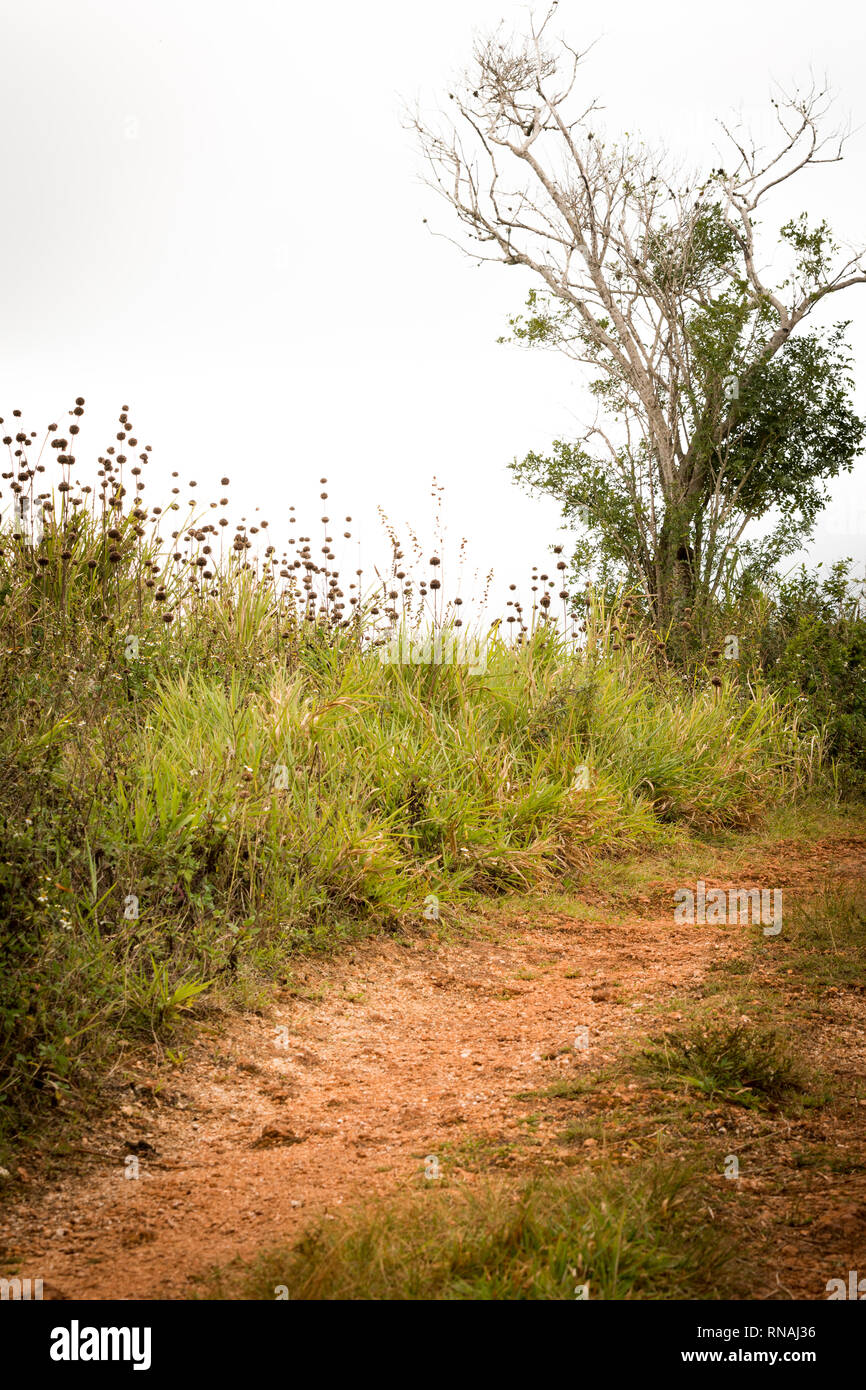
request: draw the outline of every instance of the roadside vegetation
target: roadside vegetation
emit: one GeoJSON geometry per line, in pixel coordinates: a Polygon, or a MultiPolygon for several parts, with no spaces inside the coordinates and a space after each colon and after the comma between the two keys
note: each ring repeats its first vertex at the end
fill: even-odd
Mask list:
{"type": "MultiPolygon", "coordinates": [[[[75,482],[74,425],[36,441],[22,431],[7,436],[14,506],[0,541],[0,686],[0,918],[0,1117],[7,1137],[42,1105],[88,1084],[124,1044],[171,1035],[184,1015],[219,998],[244,999],[300,951],[329,948],[362,931],[399,930],[404,922],[446,923],[459,905],[495,893],[553,890],[599,859],[759,823],[771,805],[830,782],[824,728],[799,707],[713,650],[687,673],[667,659],[664,642],[627,593],[548,594],[557,581],[536,574],[527,602],[481,629],[442,590],[436,554],[413,575],[394,535],[388,571],[343,588],[326,515],[316,562],[311,537],[297,534],[284,555],[254,543],[242,524],[227,538],[224,496],[181,525],[173,506],[148,508],[143,495],[148,453],[101,455],[95,488],[75,482]],[[460,640],[474,661],[383,660],[394,638],[460,640]],[[58,476],[42,478],[52,444],[58,476]]],[[[138,447],[126,409],[119,418],[120,448],[138,447]]]]}

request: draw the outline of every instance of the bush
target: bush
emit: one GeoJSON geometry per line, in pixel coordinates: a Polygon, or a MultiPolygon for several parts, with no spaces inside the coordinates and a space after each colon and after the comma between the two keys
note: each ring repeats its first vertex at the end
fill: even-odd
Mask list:
{"type": "Polygon", "coordinates": [[[715,649],[723,647],[726,633],[738,635],[741,677],[766,684],[793,713],[804,735],[812,733],[827,768],[833,767],[839,792],[844,796],[862,796],[866,791],[866,615],[864,582],[852,578],[850,560],[834,564],[825,576],[802,567],[793,577],[762,590],[755,587],[722,604],[712,618],[715,649]]]}
{"type": "Polygon", "coordinates": [[[850,579],[850,562],[839,562],[822,581],[819,575],[802,570],[795,578],[781,586],[776,606],[762,638],[761,665],[781,698],[797,706],[803,724],[826,729],[826,753],[837,762],[842,791],[863,795],[866,790],[866,614],[863,585],[850,579]]]}

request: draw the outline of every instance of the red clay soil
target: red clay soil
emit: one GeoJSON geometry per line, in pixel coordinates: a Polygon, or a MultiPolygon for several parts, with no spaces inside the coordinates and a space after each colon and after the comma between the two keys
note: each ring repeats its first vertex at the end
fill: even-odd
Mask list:
{"type": "MultiPolygon", "coordinates": [[[[199,1025],[179,1067],[155,1063],[117,1087],[117,1104],[58,1165],[32,1155],[6,1180],[0,1254],[3,1271],[44,1280],[46,1298],[184,1298],[207,1269],[292,1237],[315,1216],[332,1215],[355,1200],[417,1184],[428,1154],[458,1172],[474,1142],[518,1165],[528,1149],[527,1114],[533,1112],[529,1159],[536,1166],[562,1157],[562,1109],[519,1098],[583,1069],[592,1075],[671,1022],[698,997],[715,963],[740,950],[756,928],[673,925],[670,886],[656,884],[623,921],[588,921],[540,907],[530,916],[499,908],[469,940],[375,939],[305,968],[262,1015],[237,1015],[199,1025]],[[582,1028],[588,1029],[588,1046],[574,1045],[582,1028]],[[138,1159],[138,1180],[125,1177],[138,1159]]],[[[818,1297],[837,1269],[866,1268],[866,1180],[850,1171],[812,1185],[810,1223],[769,1245],[778,1288],[797,1297],[818,1297]]],[[[829,999],[804,1039],[804,1051],[851,1084],[851,1111],[862,1142],[866,1109],[857,1110],[856,1079],[866,1079],[865,996],[847,993],[835,1013],[829,999]]],[[[737,880],[803,886],[831,869],[843,879],[866,880],[866,839],[846,838],[811,846],[778,845],[737,880]]],[[[590,1113],[653,1104],[651,1082],[609,1079],[590,1113]]],[[[758,1237],[775,1226],[772,1185],[759,1176],[750,1192],[758,1237]]],[[[812,1115],[797,1131],[801,1142],[833,1142],[833,1121],[812,1115]]],[[[577,1161],[593,1162],[597,1141],[586,1139],[577,1161]]],[[[723,1109],[709,1123],[729,1132],[723,1109]]]]}

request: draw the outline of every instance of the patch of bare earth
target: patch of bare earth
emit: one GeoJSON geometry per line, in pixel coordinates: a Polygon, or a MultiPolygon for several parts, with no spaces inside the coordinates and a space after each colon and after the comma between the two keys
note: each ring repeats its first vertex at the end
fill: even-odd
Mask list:
{"type": "MultiPolygon", "coordinates": [[[[442,1171],[472,1183],[493,1163],[517,1173],[542,1166],[636,1157],[663,1138],[668,1152],[688,1154],[698,1138],[717,1159],[718,1210],[734,1218],[767,1274],[754,1296],[825,1297],[826,1280],[866,1266],[866,1172],[837,1158],[857,1152],[866,1159],[866,994],[849,989],[823,999],[812,1017],[790,987],[804,1057],[831,1075],[837,1102],[797,1118],[758,1115],[730,1105],[671,1115],[671,1095],[619,1066],[620,1060],[700,1001],[715,964],[741,951],[755,927],[674,925],[668,888],[658,883],[641,895],[627,921],[586,921],[540,906],[530,915],[497,908],[481,934],[442,945],[427,938],[374,940],[304,969],[291,990],[277,991],[267,1016],[234,1016],[217,1029],[200,1028],[180,1068],[141,1075],[120,1092],[117,1106],[48,1177],[33,1156],[6,1187],[0,1251],[3,1269],[45,1281],[46,1298],[186,1297],[206,1269],[290,1238],[314,1217],[337,1214],[346,1204],[423,1181],[425,1156],[438,1156],[442,1171]],[[593,1084],[577,1097],[528,1096],[581,1076],[593,1084]],[[735,1184],[721,1175],[725,1153],[739,1154],[742,1174],[735,1184]],[[563,1142],[563,1128],[578,1123],[593,1133],[563,1142]]],[[[750,883],[803,887],[831,873],[849,882],[866,879],[866,840],[849,837],[813,846],[782,844],[755,860],[750,883]]]]}

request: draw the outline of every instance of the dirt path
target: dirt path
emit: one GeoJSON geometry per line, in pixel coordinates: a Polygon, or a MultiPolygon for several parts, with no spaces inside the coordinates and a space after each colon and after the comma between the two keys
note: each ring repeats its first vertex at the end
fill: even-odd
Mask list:
{"type": "MultiPolygon", "coordinates": [[[[199,1272],[297,1232],[313,1215],[332,1214],[355,1198],[417,1182],[428,1154],[458,1170],[470,1144],[519,1155],[527,1150],[526,1093],[617,1059],[628,1044],[644,1038],[700,992],[713,964],[742,945],[743,927],[718,928],[672,924],[670,886],[657,885],[625,921],[585,920],[541,908],[530,918],[500,908],[478,937],[437,945],[429,939],[371,941],[304,971],[304,984],[279,992],[266,1016],[235,1016],[217,1029],[200,1029],[181,1066],[126,1086],[111,1119],[95,1129],[48,1184],[23,1170],[2,1234],[3,1267],[45,1282],[47,1298],[184,1297],[199,1272]],[[138,1180],[125,1177],[138,1160],[138,1180]],[[588,1028],[588,1045],[574,1044],[588,1028]]],[[[827,872],[828,845],[785,847],[752,870],[767,882],[802,883],[827,872]]],[[[837,873],[866,879],[866,841],[848,838],[829,846],[837,873]]],[[[554,1152],[561,1119],[551,1111],[533,1119],[530,1159],[537,1165],[554,1152]]],[[[866,1074],[866,1035],[862,1017],[848,1020],[846,1064],[866,1074]]],[[[607,1094],[605,1105],[627,1104],[633,1081],[607,1094]]]]}

